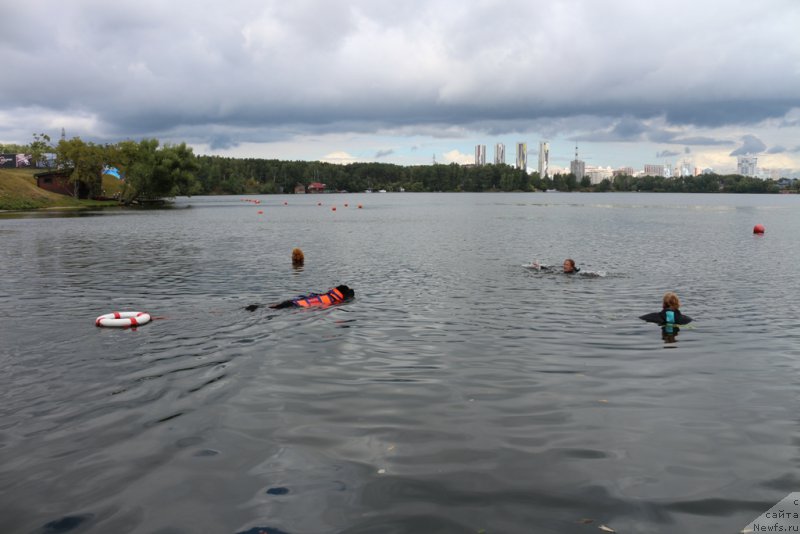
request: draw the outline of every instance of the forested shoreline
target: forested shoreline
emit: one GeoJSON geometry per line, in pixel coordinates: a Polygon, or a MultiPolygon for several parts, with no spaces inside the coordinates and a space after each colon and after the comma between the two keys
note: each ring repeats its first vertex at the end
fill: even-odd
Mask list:
{"type": "MultiPolygon", "coordinates": [[[[537,172],[528,173],[508,165],[491,164],[480,166],[466,166],[453,163],[415,166],[402,166],[384,163],[352,163],[344,165],[321,162],[314,162],[226,158],[214,156],[197,156],[197,176],[201,194],[292,193],[296,184],[324,183],[327,191],[350,191],[377,190],[417,192],[457,192],[526,191],[545,190],[598,192],[617,191],[715,193],[778,193],[781,189],[779,182],[737,175],[702,174],[698,176],[670,178],[647,176],[636,177],[621,175],[593,185],[587,176],[579,180],[572,174],[557,174],[552,177],[541,178],[537,172]]],[[[796,192],[800,181],[794,180],[792,184],[796,192]]]]}
{"type": "Polygon", "coordinates": [[[310,183],[324,184],[325,192],[378,190],[416,192],[529,192],[546,190],[596,192],[619,191],[705,193],[760,193],[799,192],[800,180],[766,180],[733,174],[728,175],[708,174],[685,177],[635,176],[619,175],[592,185],[588,176],[578,180],[574,174],[556,174],[551,177],[541,177],[538,172],[529,173],[506,164],[471,165],[443,164],[408,166],[374,162],[339,164],[316,161],[287,161],[276,159],[238,158],[197,155],[184,142],[178,145],[164,144],[155,139],[100,145],[83,141],[78,137],[52,144],[47,134],[37,134],[30,146],[0,145],[0,152],[11,151],[29,153],[37,165],[64,170],[71,182],[82,182],[95,196],[101,193],[103,171],[112,166],[122,178],[120,201],[127,205],[142,199],[171,197],[181,195],[269,194],[304,192],[310,183]]]}

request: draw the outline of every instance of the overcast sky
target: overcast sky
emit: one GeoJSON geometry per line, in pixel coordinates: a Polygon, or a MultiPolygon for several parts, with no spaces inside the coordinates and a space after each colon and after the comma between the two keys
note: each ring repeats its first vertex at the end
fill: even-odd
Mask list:
{"type": "Polygon", "coordinates": [[[164,142],[188,142],[197,153],[299,160],[360,161],[418,164],[474,161],[474,145],[487,144],[487,160],[493,160],[495,143],[506,143],[507,163],[514,164],[516,142],[528,142],[530,165],[535,168],[539,140],[549,140],[552,166],[567,167],[577,145],[587,165],[642,168],[643,164],[688,161],[694,166],[734,171],[738,154],[758,154],[760,167],[800,169],[800,0],[731,1],[689,0],[397,0],[185,1],[29,0],[17,3],[0,18],[0,143],[30,143],[33,133],[46,133],[57,141],[63,127],[67,136],[102,143],[155,137],[164,142]]]}

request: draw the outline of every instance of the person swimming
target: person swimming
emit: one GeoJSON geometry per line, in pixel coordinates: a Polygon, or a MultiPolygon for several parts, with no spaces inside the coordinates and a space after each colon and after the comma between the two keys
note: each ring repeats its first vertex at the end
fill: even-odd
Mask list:
{"type": "MultiPolygon", "coordinates": [[[[313,293],[306,295],[301,295],[294,298],[270,305],[269,308],[274,309],[281,309],[291,307],[302,307],[306,308],[315,307],[326,307],[344,302],[354,297],[355,291],[346,285],[340,285],[321,294],[313,293]]],[[[261,306],[257,304],[252,304],[245,307],[247,311],[254,311],[261,306]]]]}
{"type": "MultiPolygon", "coordinates": [[[[575,274],[579,272],[580,268],[576,267],[575,261],[570,258],[564,260],[562,267],[564,274],[575,274]]],[[[530,266],[535,269],[546,272],[555,272],[557,268],[539,263],[538,261],[533,261],[530,266]]]]}
{"type": "Polygon", "coordinates": [[[673,292],[668,292],[664,294],[662,301],[662,310],[659,312],[654,312],[640,316],[640,319],[650,322],[657,323],[661,328],[662,340],[667,344],[673,344],[677,342],[677,337],[680,331],[679,325],[686,325],[692,322],[692,318],[681,313],[680,308],[680,301],[677,295],[673,292]]]}
{"type": "Polygon", "coordinates": [[[672,292],[668,292],[664,294],[662,301],[662,310],[659,312],[653,312],[638,317],[644,321],[656,323],[660,325],[685,325],[692,322],[692,318],[681,313],[680,308],[680,301],[676,293],[672,292]]]}

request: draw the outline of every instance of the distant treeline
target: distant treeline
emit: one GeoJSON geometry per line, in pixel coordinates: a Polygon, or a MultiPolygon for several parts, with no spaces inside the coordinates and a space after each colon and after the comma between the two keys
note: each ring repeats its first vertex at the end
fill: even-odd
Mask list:
{"type": "Polygon", "coordinates": [[[198,192],[204,194],[292,193],[297,185],[307,186],[314,182],[324,183],[326,191],[352,191],[377,190],[419,192],[455,192],[524,191],[543,190],[604,192],[609,191],[680,192],[777,193],[783,188],[799,188],[800,180],[772,181],[738,175],[703,174],[698,176],[669,178],[648,176],[635,177],[622,175],[593,185],[587,176],[579,180],[573,174],[557,174],[552,177],[541,178],[537,172],[528,173],[508,165],[463,166],[454,163],[416,166],[404,166],[382,163],[353,163],[345,165],[316,162],[224,158],[215,156],[198,156],[196,173],[198,192]]]}
{"type": "Polygon", "coordinates": [[[529,191],[538,185],[537,177],[507,165],[489,165],[477,167],[467,167],[455,164],[445,165],[403,166],[384,163],[352,163],[343,165],[320,162],[290,161],[255,159],[237,159],[212,156],[198,156],[197,178],[205,194],[275,193],[292,193],[297,185],[307,186],[311,183],[324,183],[326,191],[363,191],[368,189],[377,190],[419,192],[452,191],[529,191]]]}

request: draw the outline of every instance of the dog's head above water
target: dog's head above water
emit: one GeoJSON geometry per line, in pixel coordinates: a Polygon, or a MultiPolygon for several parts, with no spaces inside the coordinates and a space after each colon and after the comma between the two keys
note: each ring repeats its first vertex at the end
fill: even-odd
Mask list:
{"type": "Polygon", "coordinates": [[[355,294],[353,289],[349,288],[349,286],[345,285],[340,285],[335,288],[341,292],[345,299],[353,298],[355,294]]]}

